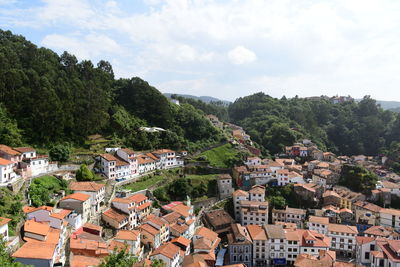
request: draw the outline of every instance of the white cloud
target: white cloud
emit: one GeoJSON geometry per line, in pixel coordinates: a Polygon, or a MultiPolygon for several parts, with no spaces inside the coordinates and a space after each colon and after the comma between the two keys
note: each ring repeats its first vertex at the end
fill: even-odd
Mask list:
{"type": "MultiPolygon", "coordinates": [[[[273,89],[272,93],[290,95],[334,94],[339,93],[359,95],[369,93],[378,98],[400,98],[398,71],[400,67],[400,38],[398,34],[400,2],[387,0],[378,1],[370,0],[335,0],[329,1],[307,0],[264,0],[230,1],[202,0],[144,0],[134,5],[144,5],[137,9],[133,4],[131,10],[123,10],[118,1],[74,0],[43,0],[42,4],[25,10],[9,8],[0,9],[0,26],[37,27],[39,35],[47,31],[42,37],[42,44],[57,50],[68,50],[83,58],[99,58],[104,56],[113,59],[116,74],[125,76],[142,75],[151,83],[172,88],[223,94],[229,99],[264,89],[273,89]],[[246,68],[237,68],[225,62],[229,61],[235,65],[246,65],[246,68]]],[[[0,4],[11,1],[0,0],[0,4]]]]}
{"type": "Polygon", "coordinates": [[[238,46],[228,52],[228,57],[231,62],[236,65],[246,64],[249,63],[254,62],[257,58],[256,54],[252,51],[242,46],[238,46]]]}
{"type": "Polygon", "coordinates": [[[16,0],[0,0],[0,5],[8,5],[16,3],[16,0]]]}
{"type": "Polygon", "coordinates": [[[57,34],[46,35],[42,42],[42,45],[55,48],[61,51],[66,50],[71,53],[75,55],[80,59],[87,59],[96,58],[107,53],[116,55],[121,53],[121,47],[112,39],[104,35],[90,34],[83,36],[65,36],[57,34]]]}

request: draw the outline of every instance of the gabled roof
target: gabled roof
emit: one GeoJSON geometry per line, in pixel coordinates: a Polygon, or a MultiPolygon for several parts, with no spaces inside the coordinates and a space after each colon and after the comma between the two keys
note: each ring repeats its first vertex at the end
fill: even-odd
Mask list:
{"type": "Polygon", "coordinates": [[[112,208],[110,208],[104,212],[103,211],[103,215],[108,217],[119,223],[120,223],[125,220],[128,219],[128,216],[124,214],[119,212],[116,210],[112,208]]]}
{"type": "Polygon", "coordinates": [[[48,260],[52,259],[56,248],[57,244],[53,244],[44,242],[27,242],[12,255],[12,257],[19,258],[40,259],[44,259],[48,260]]]}
{"type": "Polygon", "coordinates": [[[167,149],[158,149],[160,150],[156,150],[150,153],[157,154],[164,154],[174,152],[173,150],[167,149]]]}
{"type": "Polygon", "coordinates": [[[194,235],[201,236],[204,238],[208,239],[212,241],[217,239],[218,238],[218,234],[215,232],[205,227],[199,227],[194,235]]]}
{"type": "Polygon", "coordinates": [[[360,236],[356,236],[356,243],[360,245],[372,242],[373,241],[377,238],[375,237],[360,236]]]}
{"type": "Polygon", "coordinates": [[[150,255],[153,256],[160,254],[172,260],[178,254],[179,256],[180,249],[179,247],[175,245],[170,242],[166,243],[157,248],[157,249],[150,255]]]}
{"type": "Polygon", "coordinates": [[[50,229],[50,228],[49,224],[41,223],[37,222],[33,220],[29,220],[25,222],[24,227],[24,231],[27,232],[43,236],[45,236],[49,233],[50,229]]]}
{"type": "Polygon", "coordinates": [[[11,219],[3,217],[0,217],[0,226],[2,226],[9,223],[11,220],[11,219]]]}
{"type": "Polygon", "coordinates": [[[247,229],[253,241],[256,240],[266,240],[268,239],[264,229],[262,226],[258,225],[247,225],[247,229]]]}
{"type": "Polygon", "coordinates": [[[51,213],[53,211],[53,207],[47,206],[41,206],[37,208],[28,206],[24,206],[23,208],[23,212],[25,213],[29,213],[40,210],[45,210],[51,213]]]}
{"type": "Polygon", "coordinates": [[[69,186],[71,190],[76,191],[82,191],[95,192],[100,190],[106,186],[103,184],[98,183],[94,182],[71,182],[69,186]]]}
{"type": "Polygon", "coordinates": [[[235,197],[239,196],[243,196],[247,197],[248,196],[248,192],[247,192],[239,189],[235,191],[231,194],[235,197]]]}
{"type": "Polygon", "coordinates": [[[328,227],[328,231],[332,232],[336,232],[345,233],[353,234],[357,235],[358,233],[357,227],[353,226],[338,224],[329,224],[328,227]]]}
{"type": "Polygon", "coordinates": [[[184,237],[180,236],[176,238],[171,240],[171,243],[175,243],[183,245],[184,247],[188,247],[191,243],[191,240],[188,239],[184,237]]]}
{"type": "Polygon", "coordinates": [[[0,151],[1,151],[9,155],[16,156],[16,155],[20,155],[21,153],[8,146],[4,145],[0,145],[0,151]]]}
{"type": "Polygon", "coordinates": [[[91,196],[86,194],[80,193],[75,193],[68,195],[61,199],[61,201],[65,200],[74,199],[72,200],[77,200],[82,202],[87,201],[90,197],[91,196]]]}
{"type": "Polygon", "coordinates": [[[311,216],[309,218],[309,222],[312,223],[323,224],[328,225],[329,223],[329,218],[327,217],[311,216]]]}
{"type": "Polygon", "coordinates": [[[72,258],[71,263],[71,267],[81,267],[96,266],[100,265],[101,261],[102,261],[101,258],[95,257],[91,257],[79,255],[73,255],[72,258]]]}
{"type": "Polygon", "coordinates": [[[17,152],[24,153],[31,152],[35,152],[36,150],[30,147],[17,147],[13,149],[17,151],[17,152]]]}
{"type": "Polygon", "coordinates": [[[0,158],[0,165],[4,166],[7,165],[13,164],[13,162],[3,158],[0,158]]]}
{"type": "Polygon", "coordinates": [[[124,240],[129,240],[134,241],[138,240],[138,239],[140,235],[140,231],[136,230],[119,230],[116,235],[115,238],[115,239],[124,240]]]}

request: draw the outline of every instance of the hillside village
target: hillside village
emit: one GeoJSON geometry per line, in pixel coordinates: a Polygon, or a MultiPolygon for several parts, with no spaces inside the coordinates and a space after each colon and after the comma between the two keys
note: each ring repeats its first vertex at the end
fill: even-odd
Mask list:
{"type": "Polygon", "coordinates": [[[34,148],[0,146],[0,169],[1,185],[11,190],[22,181],[29,184],[45,175],[68,181],[68,190],[64,190],[53,205],[30,206],[29,197],[23,208],[24,220],[18,223],[19,229],[10,229],[11,218],[2,217],[0,230],[6,243],[6,248],[16,262],[36,266],[96,266],[109,256],[118,251],[124,251],[135,258],[135,266],[211,266],[396,266],[400,259],[400,210],[391,208],[400,196],[400,177],[383,166],[385,158],[374,158],[361,155],[349,157],[322,151],[309,139],[286,147],[275,159],[263,158],[241,126],[220,122],[216,116],[208,115],[209,120],[214,126],[225,130],[231,137],[230,142],[239,149],[245,149],[248,156],[231,169],[212,168],[216,182],[215,196],[210,200],[193,202],[189,195],[180,200],[161,201],[154,195],[156,187],[133,191],[128,189],[131,184],[140,184],[143,177],[163,172],[176,175],[175,180],[186,179],[185,171],[194,160],[187,151],[174,151],[166,148],[147,152],[137,152],[128,148],[112,147],[104,149],[104,153],[95,156],[93,168],[102,179],[98,181],[77,181],[73,178],[75,171],[65,170],[62,165],[50,161],[48,156],[38,154],[34,148]],[[379,177],[373,190],[355,193],[341,184],[342,169],[359,166],[379,177]],[[275,200],[281,196],[285,200],[283,204],[275,200]]]}

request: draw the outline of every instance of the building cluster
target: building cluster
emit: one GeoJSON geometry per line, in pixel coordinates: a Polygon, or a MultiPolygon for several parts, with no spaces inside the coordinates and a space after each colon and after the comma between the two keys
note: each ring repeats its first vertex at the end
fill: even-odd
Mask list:
{"type": "Polygon", "coordinates": [[[0,186],[6,186],[15,182],[20,179],[28,178],[34,176],[36,176],[57,170],[57,164],[49,161],[49,157],[46,155],[39,155],[35,149],[28,147],[17,147],[13,148],[5,145],[0,145],[0,186]]]}
{"type": "Polygon", "coordinates": [[[146,153],[136,152],[127,148],[118,149],[113,149],[112,153],[101,154],[96,157],[97,164],[96,165],[96,170],[104,175],[108,179],[120,181],[138,176],[145,173],[157,170],[184,166],[184,157],[188,155],[186,151],[177,152],[167,149],[161,149],[146,153]]]}

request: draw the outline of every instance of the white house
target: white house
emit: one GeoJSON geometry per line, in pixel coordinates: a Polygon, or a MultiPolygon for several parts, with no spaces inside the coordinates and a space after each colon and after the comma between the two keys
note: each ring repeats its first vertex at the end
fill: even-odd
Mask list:
{"type": "Polygon", "coordinates": [[[138,166],[138,170],[139,174],[141,174],[152,171],[156,170],[158,158],[151,154],[152,153],[148,153],[146,154],[138,155],[137,158],[138,166]]]}
{"type": "Polygon", "coordinates": [[[132,150],[127,148],[122,148],[124,149],[118,149],[116,153],[120,158],[129,163],[130,175],[132,177],[138,175],[138,162],[136,157],[136,153],[132,150]]]}
{"type": "Polygon", "coordinates": [[[169,168],[174,167],[177,165],[176,160],[176,152],[168,149],[161,149],[159,150],[153,151],[152,153],[160,159],[160,167],[161,169],[165,169],[169,168]]]}
{"type": "Polygon", "coordinates": [[[91,208],[90,195],[85,194],[81,193],[74,193],[64,197],[64,198],[60,200],[59,204],[60,208],[71,210],[75,210],[78,213],[82,215],[82,222],[83,224],[89,221],[90,217],[91,208]]]}
{"type": "Polygon", "coordinates": [[[9,240],[9,234],[8,223],[12,220],[7,218],[1,217],[0,218],[0,234],[6,242],[9,240]]]}
{"type": "Polygon", "coordinates": [[[36,175],[47,173],[49,170],[49,160],[48,156],[44,155],[37,155],[39,156],[28,158],[23,162],[28,162],[29,166],[30,164],[31,174],[33,176],[38,176],[36,175]]]}
{"type": "Polygon", "coordinates": [[[261,165],[261,159],[258,157],[248,157],[246,161],[245,160],[245,165],[251,166],[260,165],[261,165]]]}
{"type": "Polygon", "coordinates": [[[379,212],[379,221],[380,225],[385,226],[389,226],[397,230],[399,230],[400,228],[400,210],[392,209],[381,209],[379,212]]]}
{"type": "Polygon", "coordinates": [[[100,165],[100,171],[109,179],[129,178],[131,175],[132,169],[131,171],[130,163],[120,158],[110,154],[102,154],[95,158],[99,161],[100,165]]]}
{"type": "Polygon", "coordinates": [[[356,248],[356,241],[355,237],[357,236],[358,232],[357,227],[353,226],[338,224],[328,224],[328,236],[332,238],[331,249],[335,250],[339,255],[351,257],[354,255],[356,248]]]}
{"type": "Polygon", "coordinates": [[[35,149],[28,147],[18,147],[13,149],[21,153],[21,160],[33,158],[37,157],[37,153],[35,149]]]}
{"type": "Polygon", "coordinates": [[[122,242],[123,243],[129,245],[131,249],[130,252],[133,255],[137,257],[139,261],[142,259],[143,255],[143,248],[141,245],[141,235],[140,231],[136,230],[119,230],[116,235],[114,239],[116,241],[122,242]]]}
{"type": "Polygon", "coordinates": [[[69,188],[75,193],[81,193],[85,194],[90,195],[91,208],[91,212],[93,216],[100,210],[100,205],[104,205],[105,195],[105,186],[106,185],[93,182],[71,182],[69,188]]]}
{"type": "Polygon", "coordinates": [[[376,241],[375,243],[376,237],[358,236],[356,238],[356,263],[359,265],[367,266],[371,264],[371,261],[372,257],[371,252],[376,250],[376,241]]]}
{"type": "Polygon", "coordinates": [[[180,248],[170,242],[166,243],[167,244],[162,245],[155,250],[153,252],[150,256],[150,260],[158,259],[163,261],[166,267],[179,267],[181,262],[182,262],[182,258],[180,256],[180,248]]]}
{"type": "Polygon", "coordinates": [[[329,219],[330,218],[326,217],[310,216],[309,219],[308,226],[309,230],[310,230],[326,235],[328,232],[329,219]]]}
{"type": "Polygon", "coordinates": [[[57,244],[48,243],[44,242],[27,242],[21,246],[11,257],[14,257],[16,262],[19,262],[26,265],[38,266],[43,267],[52,267],[56,261],[57,253],[57,244]]]}
{"type": "Polygon", "coordinates": [[[8,183],[13,182],[16,178],[17,177],[15,173],[13,168],[14,164],[12,161],[2,158],[0,158],[0,183],[5,184],[3,183],[8,183]]]}

